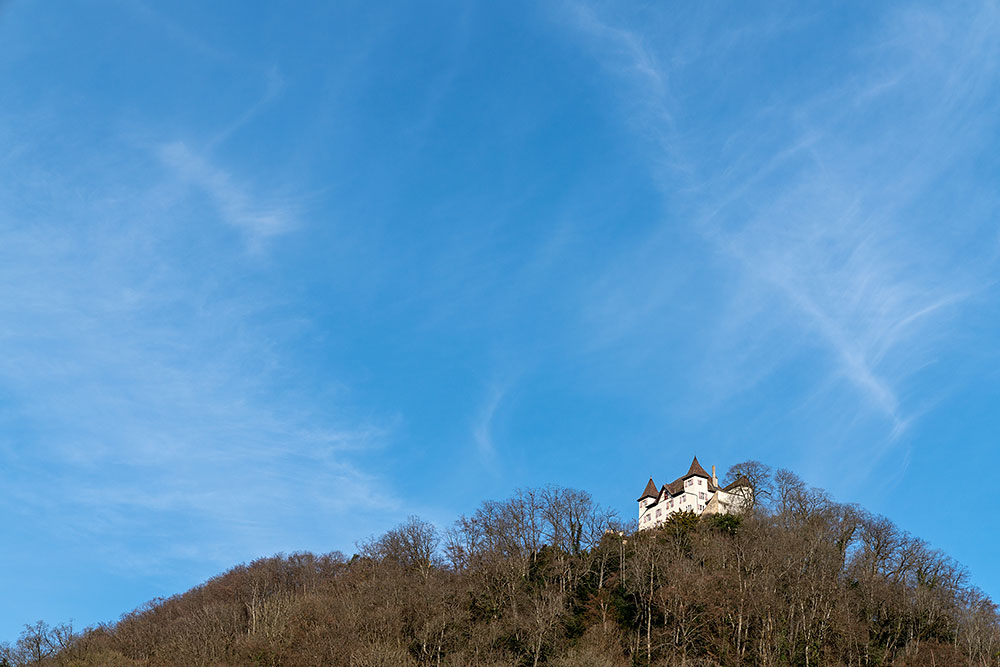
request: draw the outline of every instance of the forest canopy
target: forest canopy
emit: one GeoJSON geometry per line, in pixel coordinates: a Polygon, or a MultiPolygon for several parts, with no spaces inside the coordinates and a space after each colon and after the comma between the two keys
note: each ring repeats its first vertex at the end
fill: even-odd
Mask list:
{"type": "Polygon", "coordinates": [[[557,487],[520,490],[507,500],[487,501],[443,531],[417,517],[358,546],[356,555],[299,553],[260,559],[234,568],[185,593],[150,602],[117,621],[75,633],[69,626],[30,625],[14,644],[0,645],[0,665],[105,666],[231,665],[470,666],[785,665],[1000,665],[1000,619],[994,602],[970,584],[962,566],[884,518],[836,501],[786,470],[773,471],[756,461],[732,467],[728,475],[752,478],[757,505],[739,515],[676,514],[661,529],[636,532],[634,522],[624,522],[583,491],[557,487]]]}

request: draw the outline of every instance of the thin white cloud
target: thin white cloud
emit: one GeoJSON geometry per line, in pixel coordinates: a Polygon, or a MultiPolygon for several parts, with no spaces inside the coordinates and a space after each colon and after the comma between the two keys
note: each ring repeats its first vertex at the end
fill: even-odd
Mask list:
{"type": "MultiPolygon", "coordinates": [[[[48,168],[43,155],[31,150],[0,159],[0,233],[0,393],[3,397],[0,463],[10,474],[1,499],[5,513],[34,517],[41,530],[72,535],[83,551],[107,550],[109,563],[145,562],[161,572],[186,552],[227,554],[222,565],[238,558],[301,545],[301,533],[285,527],[348,511],[363,513],[380,480],[355,462],[355,456],[382,447],[391,426],[351,414],[349,396],[339,385],[295,392],[294,364],[285,358],[284,336],[308,332],[308,320],[273,322],[265,313],[284,303],[279,295],[235,281],[221,285],[218,277],[249,270],[244,251],[219,242],[208,265],[186,243],[203,223],[165,196],[156,180],[127,179],[94,159],[69,175],[48,168]],[[26,198],[18,193],[43,186],[46,198],[26,198]]],[[[257,243],[289,227],[290,221],[283,213],[263,210],[230,176],[180,143],[163,149],[163,157],[216,200],[226,220],[257,243]]],[[[134,164],[127,174],[142,173],[142,157],[116,144],[117,164],[134,164]]],[[[343,544],[358,537],[329,524],[318,531],[343,544]]],[[[159,178],[159,169],[145,168],[152,179],[159,178]]]]}
{"type": "Polygon", "coordinates": [[[495,385],[490,390],[486,400],[481,407],[474,421],[472,431],[473,438],[480,456],[485,462],[492,462],[495,458],[497,453],[493,437],[493,424],[495,416],[506,394],[506,390],[495,385]]]}
{"type": "Polygon", "coordinates": [[[202,154],[193,150],[185,142],[174,142],[160,146],[157,153],[161,161],[175,172],[183,181],[191,183],[208,195],[215,205],[222,219],[228,224],[244,233],[251,249],[258,249],[268,239],[291,231],[297,225],[289,205],[264,204],[250,194],[251,188],[236,181],[228,171],[212,163],[202,154]]]}
{"type": "Polygon", "coordinates": [[[238,59],[232,54],[218,47],[217,41],[211,41],[183,24],[176,21],[157,9],[154,5],[141,0],[130,0],[118,3],[121,10],[130,14],[143,23],[162,34],[166,42],[179,47],[210,62],[232,65],[238,59]]]}
{"type": "Polygon", "coordinates": [[[656,159],[674,171],[684,171],[685,165],[676,151],[676,144],[669,139],[676,135],[672,107],[674,103],[670,86],[670,69],[662,66],[655,50],[640,33],[601,19],[597,11],[586,2],[567,2],[566,6],[570,24],[589,39],[600,52],[601,61],[609,70],[630,85],[624,103],[629,110],[629,122],[639,127],[644,135],[651,138],[659,153],[656,159]]]}
{"type": "Polygon", "coordinates": [[[639,33],[602,21],[592,7],[582,3],[568,3],[571,15],[578,28],[591,36],[603,45],[609,47],[613,55],[612,66],[622,75],[634,79],[646,97],[660,107],[659,111],[664,119],[671,116],[666,107],[668,71],[661,66],[656,57],[647,47],[644,40],[639,33]]]}
{"type": "Polygon", "coordinates": [[[650,164],[670,202],[691,202],[687,220],[672,218],[614,264],[591,297],[599,341],[662,345],[655,333],[667,327],[677,303],[697,298],[687,288],[709,281],[730,293],[700,305],[719,312],[702,323],[708,343],[688,342],[704,351],[706,361],[698,374],[720,399],[748,390],[801,355],[825,354],[830,372],[816,379],[817,391],[845,385],[864,407],[886,420],[889,442],[903,434],[920,410],[909,398],[910,379],[930,362],[959,325],[963,304],[990,270],[987,263],[955,265],[943,228],[971,236],[984,226],[972,210],[965,218],[959,205],[948,220],[920,220],[917,201],[945,170],[975,154],[994,121],[982,117],[981,109],[995,104],[996,96],[988,82],[996,80],[998,7],[980,2],[969,12],[926,10],[888,11],[881,29],[854,45],[858,64],[810,95],[775,90],[766,105],[741,116],[740,125],[714,129],[722,136],[701,135],[678,120],[676,93],[665,95],[665,82],[679,78],[673,70],[715,58],[733,58],[726,45],[773,39],[781,27],[772,24],[759,34],[712,36],[714,21],[684,17],[687,54],[679,54],[671,34],[654,34],[656,20],[640,27],[610,22],[589,5],[575,4],[570,15],[597,55],[624,85],[625,122],[639,128],[661,124],[646,136],[689,178],[662,172],[655,160],[650,164]],[[679,260],[673,242],[685,222],[689,232],[707,242],[710,252],[700,266],[679,260]]]}
{"type": "Polygon", "coordinates": [[[212,138],[207,147],[210,150],[225,142],[239,131],[245,127],[275,100],[279,97],[285,85],[284,80],[279,69],[275,66],[271,66],[264,72],[264,90],[260,99],[241,114],[225,128],[212,138]]]}

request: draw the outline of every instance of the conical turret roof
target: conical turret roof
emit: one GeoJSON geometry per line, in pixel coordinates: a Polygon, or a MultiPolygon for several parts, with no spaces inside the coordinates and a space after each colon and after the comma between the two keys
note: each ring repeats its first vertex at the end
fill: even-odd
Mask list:
{"type": "Polygon", "coordinates": [[[646,486],[642,495],[637,499],[640,501],[648,497],[655,498],[659,497],[659,492],[652,478],[650,478],[646,486]]]}
{"type": "Polygon", "coordinates": [[[688,471],[684,476],[683,479],[697,475],[711,480],[711,477],[703,468],[698,461],[697,457],[695,456],[688,471]]]}

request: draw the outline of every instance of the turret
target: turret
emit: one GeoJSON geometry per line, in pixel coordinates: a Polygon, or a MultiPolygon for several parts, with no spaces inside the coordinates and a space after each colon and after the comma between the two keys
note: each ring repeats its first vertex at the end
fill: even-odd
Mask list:
{"type": "Polygon", "coordinates": [[[708,479],[712,479],[700,464],[695,456],[687,473],[683,476],[683,480],[693,476],[699,476],[708,479]]]}
{"type": "Polygon", "coordinates": [[[659,496],[658,490],[652,478],[650,478],[645,488],[643,493],[638,499],[639,506],[638,511],[640,522],[644,519],[648,521],[650,516],[644,516],[649,506],[654,505],[659,496]]]}
{"type": "Polygon", "coordinates": [[[652,478],[650,478],[644,490],[642,495],[638,498],[638,502],[643,503],[641,502],[647,498],[651,498],[655,499],[659,497],[659,492],[652,478]]]}

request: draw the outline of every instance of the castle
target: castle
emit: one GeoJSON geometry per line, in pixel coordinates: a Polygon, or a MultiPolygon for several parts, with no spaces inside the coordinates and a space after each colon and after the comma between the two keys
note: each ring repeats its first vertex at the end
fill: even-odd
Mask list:
{"type": "Polygon", "coordinates": [[[715,473],[715,465],[710,476],[694,457],[688,472],[684,475],[658,489],[651,477],[639,499],[639,530],[647,529],[662,525],[672,514],[687,511],[700,515],[734,513],[752,505],[753,491],[749,481],[743,475],[727,486],[721,487],[715,473]]]}

